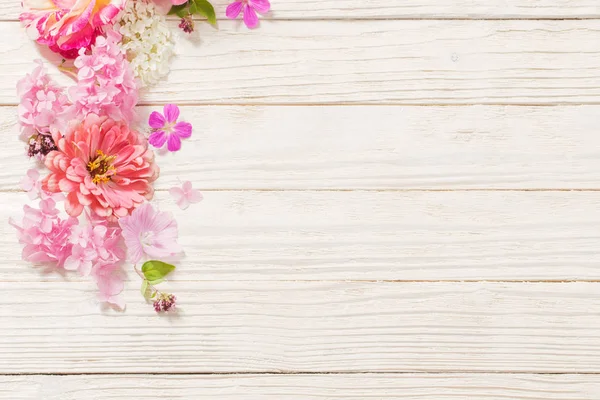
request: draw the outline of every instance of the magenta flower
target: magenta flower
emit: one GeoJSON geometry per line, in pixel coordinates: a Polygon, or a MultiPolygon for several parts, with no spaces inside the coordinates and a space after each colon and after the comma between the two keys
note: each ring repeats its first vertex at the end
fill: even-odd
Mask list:
{"type": "Polygon", "coordinates": [[[149,118],[149,124],[152,130],[148,140],[151,145],[157,148],[162,148],[166,142],[168,150],[172,152],[179,151],[181,147],[181,139],[190,137],[192,133],[192,125],[187,122],[177,122],[180,112],[179,107],[173,104],[166,104],[163,109],[164,115],[156,111],[152,112],[149,118]]]}
{"type": "Polygon", "coordinates": [[[177,243],[178,231],[176,222],[169,213],[156,211],[154,209],[150,203],[145,203],[134,210],[130,216],[123,217],[119,219],[119,224],[122,229],[122,234],[130,256],[131,262],[137,263],[145,257],[157,259],[174,255],[182,251],[181,246],[177,243]]]}
{"type": "Polygon", "coordinates": [[[231,19],[237,18],[241,11],[243,14],[243,19],[246,26],[251,29],[257,27],[259,21],[256,12],[263,14],[267,13],[270,9],[270,4],[268,0],[237,0],[229,5],[226,10],[226,16],[231,19]]]}

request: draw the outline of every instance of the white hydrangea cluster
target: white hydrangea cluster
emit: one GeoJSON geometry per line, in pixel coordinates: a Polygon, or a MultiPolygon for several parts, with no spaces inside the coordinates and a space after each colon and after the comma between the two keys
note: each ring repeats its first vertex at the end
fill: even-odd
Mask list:
{"type": "Polygon", "coordinates": [[[126,52],[135,76],[139,78],[143,86],[149,86],[155,84],[169,73],[170,67],[170,61],[173,54],[174,43],[172,35],[164,16],[157,13],[154,3],[143,0],[128,1],[115,28],[123,37],[120,45],[126,52]]]}

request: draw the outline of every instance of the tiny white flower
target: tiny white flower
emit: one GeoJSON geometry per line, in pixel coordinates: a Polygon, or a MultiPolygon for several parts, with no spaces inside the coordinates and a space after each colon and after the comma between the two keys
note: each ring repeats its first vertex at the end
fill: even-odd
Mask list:
{"type": "Polygon", "coordinates": [[[128,1],[118,21],[114,27],[123,37],[120,43],[121,48],[125,51],[135,76],[140,80],[142,86],[149,86],[155,84],[167,75],[170,70],[170,62],[174,52],[174,42],[172,34],[166,22],[165,17],[157,13],[154,4],[145,0],[128,1]]]}

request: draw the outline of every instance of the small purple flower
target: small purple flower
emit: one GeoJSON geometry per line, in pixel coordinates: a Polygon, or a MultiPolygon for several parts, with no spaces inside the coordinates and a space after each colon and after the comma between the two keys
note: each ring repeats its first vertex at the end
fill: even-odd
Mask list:
{"type": "Polygon", "coordinates": [[[163,312],[174,311],[176,304],[176,298],[174,295],[170,294],[161,293],[156,301],[154,301],[153,305],[156,312],[163,312]]]}
{"type": "Polygon", "coordinates": [[[38,161],[43,161],[46,155],[52,151],[57,150],[57,148],[51,136],[40,133],[29,138],[27,153],[28,157],[35,157],[38,161]]]}
{"type": "Polygon", "coordinates": [[[149,137],[149,143],[156,148],[162,148],[166,142],[168,150],[172,152],[181,150],[181,139],[190,137],[192,133],[192,125],[187,122],[177,122],[180,113],[179,106],[172,104],[166,104],[163,110],[164,114],[155,111],[150,114],[149,121],[149,126],[153,129],[149,137]]]}
{"type": "Polygon", "coordinates": [[[194,30],[194,22],[191,15],[182,18],[180,22],[179,27],[181,29],[186,33],[192,33],[194,30]]]}

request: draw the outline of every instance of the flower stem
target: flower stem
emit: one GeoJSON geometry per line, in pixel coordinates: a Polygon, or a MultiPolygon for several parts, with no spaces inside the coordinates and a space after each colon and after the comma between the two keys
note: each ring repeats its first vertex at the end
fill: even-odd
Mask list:
{"type": "MultiPolygon", "coordinates": [[[[162,292],[160,291],[153,285],[148,281],[148,286],[149,284],[150,289],[158,295],[162,294],[162,292]]],[[[147,280],[143,274],[137,267],[137,265],[134,265],[134,269],[137,274],[139,275],[142,280],[147,280]]]]}

